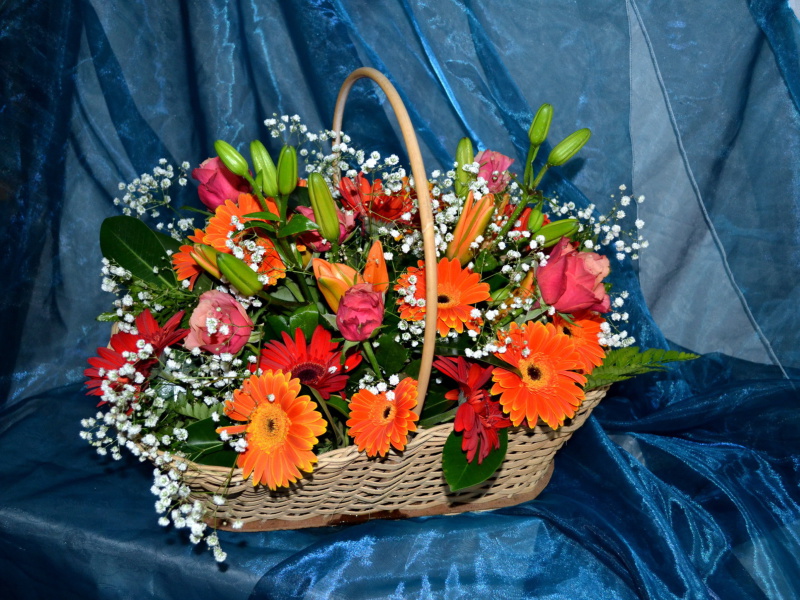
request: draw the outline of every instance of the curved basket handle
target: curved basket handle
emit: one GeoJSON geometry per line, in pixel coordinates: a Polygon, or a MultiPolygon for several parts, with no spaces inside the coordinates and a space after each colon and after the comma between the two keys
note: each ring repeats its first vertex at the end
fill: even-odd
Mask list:
{"type": "Polygon", "coordinates": [[[346,79],[340,89],[334,112],[333,129],[336,134],[335,144],[340,144],[341,129],[344,106],[350,90],[354,82],[362,78],[369,78],[379,85],[384,92],[397,118],[409,158],[417,195],[424,251],[426,294],[426,306],[424,342],[418,379],[418,399],[414,412],[419,415],[423,406],[430,378],[437,330],[436,329],[438,307],[437,284],[437,261],[433,221],[427,177],[414,128],[402,100],[391,82],[382,74],[373,68],[363,67],[352,72],[346,79]]]}

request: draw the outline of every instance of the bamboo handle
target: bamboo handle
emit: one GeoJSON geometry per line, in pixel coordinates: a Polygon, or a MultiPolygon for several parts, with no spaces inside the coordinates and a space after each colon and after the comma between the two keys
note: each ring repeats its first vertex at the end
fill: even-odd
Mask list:
{"type": "Polygon", "coordinates": [[[354,82],[362,78],[369,78],[379,85],[386,95],[398,121],[410,161],[418,202],[424,251],[426,294],[426,306],[424,342],[418,379],[418,400],[414,411],[418,416],[422,409],[430,379],[436,339],[436,329],[438,306],[437,283],[437,260],[435,244],[434,228],[427,177],[414,128],[402,100],[391,82],[382,74],[373,68],[363,67],[352,72],[346,79],[340,89],[334,112],[333,129],[336,134],[335,144],[340,144],[341,129],[344,106],[350,90],[354,82]]]}

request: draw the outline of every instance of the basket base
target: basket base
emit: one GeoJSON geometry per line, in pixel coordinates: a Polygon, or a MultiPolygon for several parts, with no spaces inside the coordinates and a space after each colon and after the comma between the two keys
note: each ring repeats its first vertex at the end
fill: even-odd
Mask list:
{"type": "Polygon", "coordinates": [[[241,528],[234,529],[230,520],[223,518],[207,520],[208,524],[217,529],[229,531],[270,531],[352,524],[378,519],[400,519],[424,516],[457,514],[465,512],[476,512],[496,509],[518,504],[532,500],[538,496],[548,484],[554,468],[554,463],[552,460],[532,491],[484,502],[441,503],[417,509],[412,508],[387,511],[373,511],[356,515],[319,515],[302,519],[279,519],[261,520],[245,522],[241,528]]]}

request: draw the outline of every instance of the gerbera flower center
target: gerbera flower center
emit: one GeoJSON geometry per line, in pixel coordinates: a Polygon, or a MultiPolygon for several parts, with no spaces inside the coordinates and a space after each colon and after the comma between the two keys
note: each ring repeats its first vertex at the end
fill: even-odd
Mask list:
{"type": "Polygon", "coordinates": [[[271,403],[265,403],[259,405],[251,415],[251,421],[247,428],[248,444],[252,444],[265,453],[269,453],[275,449],[282,446],[288,434],[291,422],[287,415],[279,404],[271,403]]]}
{"type": "Polygon", "coordinates": [[[438,309],[445,309],[460,305],[461,304],[460,297],[460,293],[456,290],[441,290],[441,284],[440,287],[440,292],[437,298],[438,309]]]}
{"type": "Polygon", "coordinates": [[[566,326],[563,326],[562,328],[562,332],[566,335],[572,337],[572,332],[570,328],[566,326]]]}
{"type": "Polygon", "coordinates": [[[306,363],[301,363],[292,368],[292,375],[301,381],[302,384],[309,385],[316,381],[325,374],[326,370],[324,366],[318,363],[312,362],[304,362],[306,363]]]}
{"type": "Polygon", "coordinates": [[[373,421],[383,425],[387,424],[393,421],[397,410],[395,404],[385,399],[383,402],[376,402],[372,409],[372,413],[371,417],[373,421]]]}
{"type": "Polygon", "coordinates": [[[533,355],[527,360],[520,363],[519,368],[522,375],[522,382],[530,389],[538,389],[550,386],[555,375],[551,366],[545,357],[533,355]]]}

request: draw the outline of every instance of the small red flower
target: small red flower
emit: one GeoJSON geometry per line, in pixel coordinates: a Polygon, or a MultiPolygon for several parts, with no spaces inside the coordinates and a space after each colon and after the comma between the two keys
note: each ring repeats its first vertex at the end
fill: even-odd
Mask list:
{"type": "Polygon", "coordinates": [[[302,384],[317,390],[324,399],[328,399],[330,395],[342,391],[346,385],[348,378],[347,372],[356,367],[361,362],[361,355],[357,353],[351,355],[341,364],[341,352],[338,344],[331,342],[331,332],[318,325],[308,344],[300,327],[296,329],[294,340],[287,332],[282,334],[283,342],[271,341],[262,349],[259,367],[265,370],[280,370],[291,373],[293,377],[299,379],[302,384]]]}
{"type": "Polygon", "coordinates": [[[499,403],[492,400],[488,391],[482,388],[490,379],[494,367],[482,367],[476,363],[467,361],[463,358],[437,357],[433,364],[439,371],[455,380],[459,385],[459,389],[448,392],[445,397],[451,400],[465,399],[456,412],[454,426],[455,432],[462,432],[462,450],[466,452],[468,461],[472,462],[477,452],[479,465],[490,452],[500,446],[498,430],[510,426],[511,422],[503,413],[499,403]]]}
{"type": "Polygon", "coordinates": [[[405,214],[412,215],[414,194],[410,191],[405,191],[395,194],[385,192],[381,180],[377,178],[372,184],[360,172],[356,182],[346,177],[341,179],[339,188],[342,195],[342,201],[344,206],[362,217],[367,217],[386,222],[392,222],[399,221],[409,225],[416,221],[412,218],[402,219],[405,214]]]}

